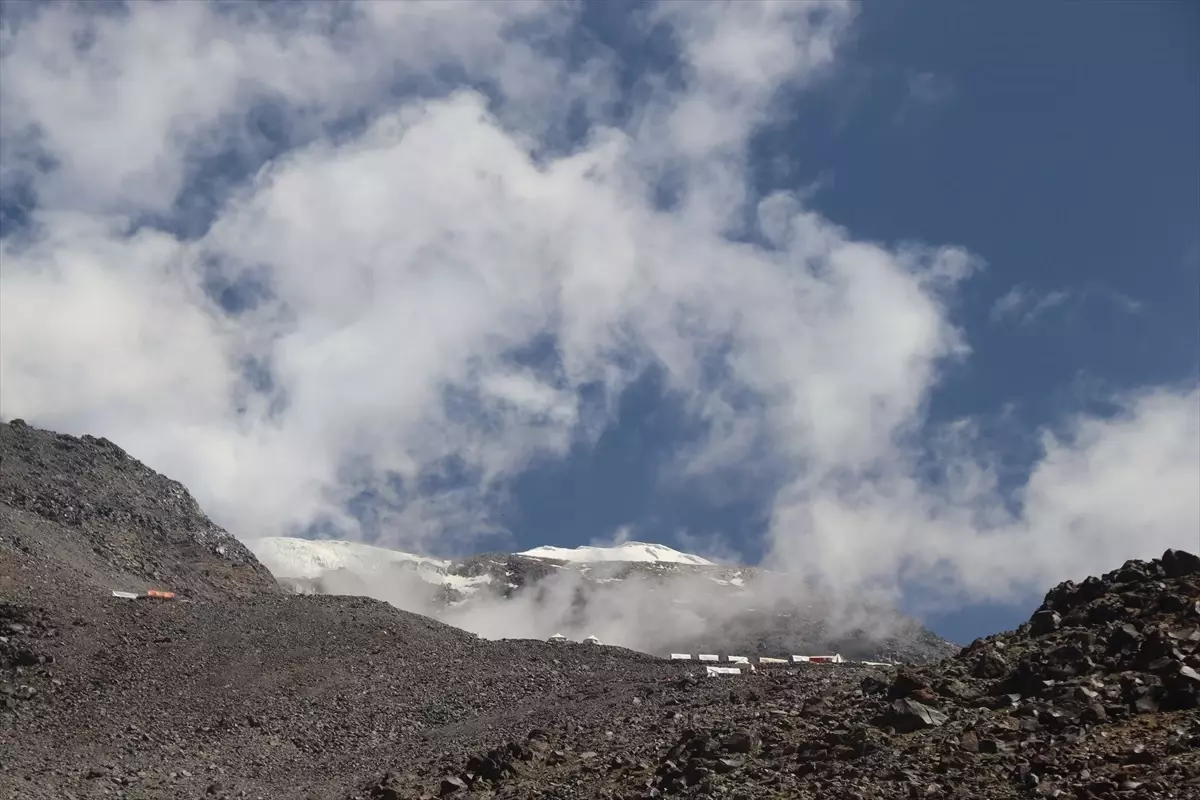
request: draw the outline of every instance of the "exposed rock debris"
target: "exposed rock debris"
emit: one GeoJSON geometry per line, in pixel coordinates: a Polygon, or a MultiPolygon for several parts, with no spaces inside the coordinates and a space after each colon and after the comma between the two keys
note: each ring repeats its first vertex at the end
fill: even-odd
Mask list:
{"type": "Polygon", "coordinates": [[[77,437],[35,429],[18,419],[0,425],[0,543],[40,563],[50,560],[85,583],[140,591],[166,585],[195,598],[237,596],[281,590],[270,573],[239,540],[210,521],[184,486],[155,472],[105,438],[77,437]]]}
{"type": "Polygon", "coordinates": [[[1178,551],[1049,591],[1042,606],[1018,630],[981,639],[940,663],[886,670],[847,664],[763,667],[753,674],[704,677],[702,664],[666,661],[619,648],[526,641],[489,641],[370,599],[281,593],[260,564],[203,516],[182,489],[104,444],[5,424],[0,438],[0,798],[306,798],[340,800],[419,798],[946,798],[1200,798],[1200,557],[1178,551]],[[140,582],[136,587],[178,590],[177,600],[114,598],[108,589],[140,582]]]}

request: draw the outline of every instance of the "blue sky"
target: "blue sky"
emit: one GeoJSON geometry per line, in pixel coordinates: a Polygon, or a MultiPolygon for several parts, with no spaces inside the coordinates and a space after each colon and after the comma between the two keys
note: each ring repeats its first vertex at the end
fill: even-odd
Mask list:
{"type": "Polygon", "coordinates": [[[445,553],[601,542],[624,536],[812,573],[843,589],[880,588],[956,641],[1017,624],[1049,583],[1200,541],[1198,398],[1200,328],[1200,12],[1186,3],[1044,4],[1032,15],[1011,3],[877,3],[781,6],[617,3],[529,5],[309,5],[310,15],[174,5],[107,15],[86,6],[4,13],[0,232],[4,258],[1,414],[64,430],[108,436],[192,488],[206,508],[238,534],[306,532],[445,553]]]}
{"type": "MultiPolygon", "coordinates": [[[[1188,4],[1046,4],[1032,26],[1025,11],[1008,3],[868,3],[845,68],[759,137],[756,148],[759,191],[815,187],[814,206],[860,236],[883,240],[918,239],[961,243],[986,260],[989,269],[972,280],[956,310],[975,352],[969,364],[953,371],[932,399],[934,417],[1014,415],[1017,434],[1031,440],[995,442],[1011,452],[1017,476],[1027,471],[1033,430],[1060,420],[1099,387],[1126,389],[1149,383],[1194,380],[1200,363],[1200,119],[1200,12],[1188,4]],[[1071,296],[1030,319],[994,319],[993,306],[1016,285],[1042,296],[1067,291],[1071,296]],[[773,165],[781,153],[793,163],[782,175],[773,165]]],[[[633,392],[621,409],[621,422],[593,448],[529,474],[518,485],[516,540],[521,548],[550,540],[585,543],[623,525],[650,519],[667,532],[679,527],[710,534],[740,531],[751,559],[765,522],[754,501],[712,506],[703,493],[681,498],[655,485],[656,460],[668,456],[686,434],[669,402],[647,385],[633,392]]],[[[935,628],[958,641],[1020,622],[1036,600],[1009,605],[979,605],[933,617],[935,628]]]]}

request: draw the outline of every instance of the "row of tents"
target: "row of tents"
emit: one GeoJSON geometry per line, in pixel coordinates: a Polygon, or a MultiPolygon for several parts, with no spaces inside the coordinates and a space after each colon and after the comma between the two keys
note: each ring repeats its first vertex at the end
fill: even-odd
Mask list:
{"type": "MultiPolygon", "coordinates": [[[[560,633],[556,633],[549,637],[547,641],[554,643],[564,643],[568,641],[568,638],[560,633]]],[[[599,638],[593,635],[589,635],[582,640],[582,643],[599,645],[603,644],[599,638]]]]}
{"type": "MultiPolygon", "coordinates": [[[[892,663],[868,661],[848,662],[841,654],[819,655],[792,655],[786,658],[780,657],[727,655],[725,659],[727,663],[740,665],[740,667],[713,667],[710,663],[722,661],[720,654],[696,654],[696,660],[708,663],[708,674],[739,674],[741,667],[747,667],[753,672],[754,665],[773,666],[803,663],[827,664],[854,663],[867,666],[888,667],[896,666],[892,663]]],[[[670,653],[670,660],[693,660],[693,655],[689,653],[670,653]]],[[[558,632],[548,638],[548,642],[561,643],[569,641],[567,637],[558,632]]],[[[590,635],[581,641],[587,644],[602,645],[598,637],[590,635]]]]}
{"type": "MultiPolygon", "coordinates": [[[[846,659],[838,653],[829,655],[817,655],[811,656],[793,655],[788,658],[783,658],[760,656],[755,658],[756,663],[764,665],[776,665],[794,663],[846,663],[846,659]]],[[[727,655],[725,660],[730,663],[747,665],[751,663],[751,656],[727,655]]],[[[697,654],[696,660],[704,662],[718,662],[722,660],[718,654],[697,654]]],[[[671,653],[669,657],[673,660],[693,660],[692,654],[684,653],[671,653]]],[[[877,663],[875,662],[859,662],[863,663],[877,663]]]]}
{"type": "MultiPolygon", "coordinates": [[[[754,661],[761,666],[780,666],[790,664],[812,663],[825,664],[850,664],[888,668],[898,666],[894,663],[867,661],[848,661],[839,654],[824,656],[809,656],[793,655],[790,660],[786,658],[758,657],[754,661]]],[[[706,662],[705,667],[706,675],[710,677],[720,675],[740,675],[744,671],[751,673],[757,672],[756,666],[748,656],[728,656],[727,662],[737,666],[717,666],[710,663],[719,660],[715,655],[701,654],[698,660],[706,662]]],[[[673,660],[691,660],[691,654],[670,654],[673,660]]]]}

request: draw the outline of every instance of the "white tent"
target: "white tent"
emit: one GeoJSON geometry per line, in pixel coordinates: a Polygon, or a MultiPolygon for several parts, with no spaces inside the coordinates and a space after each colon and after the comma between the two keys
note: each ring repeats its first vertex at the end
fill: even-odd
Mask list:
{"type": "Polygon", "coordinates": [[[560,633],[556,633],[551,636],[548,639],[549,642],[566,642],[567,638],[560,633]]]}
{"type": "Polygon", "coordinates": [[[586,643],[599,645],[603,643],[595,636],[591,635],[582,640],[586,643]]]}
{"type": "Polygon", "coordinates": [[[741,669],[738,667],[732,667],[706,666],[706,675],[711,676],[727,674],[741,674],[741,669]]]}
{"type": "Polygon", "coordinates": [[[827,663],[845,663],[844,658],[838,653],[833,655],[809,656],[793,655],[792,657],[794,662],[827,663]]]}

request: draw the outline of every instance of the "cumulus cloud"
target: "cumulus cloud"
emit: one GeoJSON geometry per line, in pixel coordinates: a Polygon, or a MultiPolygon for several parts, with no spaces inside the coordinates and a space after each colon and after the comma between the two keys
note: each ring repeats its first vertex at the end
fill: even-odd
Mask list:
{"type": "Polygon", "coordinates": [[[896,574],[918,577],[933,591],[932,603],[964,596],[1000,600],[1022,596],[1059,580],[1097,574],[1128,558],[1155,556],[1171,546],[1195,549],[1200,533],[1200,390],[1159,387],[1116,399],[1120,413],[1105,419],[1078,414],[1057,431],[1043,431],[1040,457],[1016,497],[1004,498],[989,453],[980,450],[972,424],[959,423],[938,440],[936,450],[943,475],[934,487],[916,480],[901,457],[883,460],[867,475],[842,476],[834,486],[811,487],[811,481],[797,481],[776,507],[776,556],[785,565],[802,565],[816,577],[846,590],[861,585],[893,588],[896,574]]]}
{"type": "Polygon", "coordinates": [[[602,434],[625,388],[652,367],[702,434],[669,466],[677,480],[723,482],[752,468],[776,486],[768,546],[773,562],[845,585],[910,581],[991,596],[1173,544],[1192,545],[1200,522],[1185,490],[1200,459],[1195,387],[1146,389],[1115,420],[1081,417],[1044,441],[1044,453],[1012,510],[966,422],[934,443],[942,481],[931,484],[920,471],[928,401],[944,372],[970,355],[948,303],[982,261],[958,246],[867,243],[816,212],[800,194],[751,195],[746,161],[750,137],[774,116],[782,92],[801,92],[837,65],[838,45],[854,22],[852,3],[660,3],[636,25],[669,32],[675,65],[621,97],[617,52],[562,46],[578,32],[579,7],[560,3],[441,3],[277,4],[137,3],[115,12],[98,4],[40,6],[0,22],[0,190],[34,197],[28,226],[0,240],[0,413],[56,429],[105,435],[189,486],[217,519],[244,537],[318,529],[357,539],[367,511],[383,543],[422,551],[435,542],[466,550],[502,530],[512,479],[602,434]],[[562,144],[583,119],[587,133],[562,144]]]}

